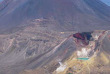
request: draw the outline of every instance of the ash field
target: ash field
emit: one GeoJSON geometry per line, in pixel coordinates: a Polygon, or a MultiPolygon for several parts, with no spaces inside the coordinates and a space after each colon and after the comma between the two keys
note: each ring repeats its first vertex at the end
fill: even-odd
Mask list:
{"type": "Polygon", "coordinates": [[[110,45],[109,47],[110,41],[110,7],[105,4],[99,0],[3,0],[0,4],[0,74],[110,74],[110,45]]]}

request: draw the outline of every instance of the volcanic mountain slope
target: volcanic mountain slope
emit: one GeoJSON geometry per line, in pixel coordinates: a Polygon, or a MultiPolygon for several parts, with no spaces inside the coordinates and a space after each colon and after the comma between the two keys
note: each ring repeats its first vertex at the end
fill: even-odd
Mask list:
{"type": "MultiPolygon", "coordinates": [[[[99,49],[97,50],[96,50],[95,54],[88,60],[79,60],[75,59],[75,51],[72,56],[64,62],[63,61],[63,65],[59,65],[61,66],[55,70],[54,74],[99,74],[97,73],[102,74],[100,73],[105,74],[109,74],[110,72],[110,68],[109,70],[110,64],[110,55],[109,50],[108,48],[110,47],[106,46],[108,44],[110,40],[109,39],[109,34],[110,32],[109,32],[105,34],[105,36],[103,35],[99,40],[100,44],[95,43],[97,44],[95,44],[95,49],[99,49]],[[106,42],[107,44],[105,44],[106,42]],[[98,48],[97,46],[98,44],[98,48]]],[[[99,32],[94,31],[94,32],[97,36],[99,34],[97,33],[102,31],[97,31],[99,32]]],[[[88,46],[86,47],[87,49],[92,46],[90,44],[88,48],[88,46]]],[[[91,43],[94,45],[93,43],[95,42],[91,43]]],[[[83,48],[85,48],[84,46],[83,48]]],[[[78,51],[77,49],[76,51],[78,51]]],[[[85,52],[84,54],[86,54],[85,52]]]]}
{"type": "MultiPolygon", "coordinates": [[[[108,33],[101,42],[102,42],[99,54],[96,56],[92,58],[89,58],[91,59],[86,61],[74,60],[76,52],[79,50],[76,45],[73,38],[67,37],[70,35],[76,32],[61,32],[47,31],[42,27],[39,26],[39,24],[36,25],[32,25],[28,26],[23,30],[17,31],[16,33],[8,34],[4,34],[0,35],[0,43],[1,47],[0,59],[0,74],[20,74],[18,73],[25,74],[47,74],[51,74],[55,72],[59,66],[59,62],[61,62],[67,66],[63,73],[64,74],[65,74],[69,67],[78,65],[79,68],[83,67],[83,69],[75,71],[79,73],[81,73],[83,70],[83,73],[88,74],[89,71],[88,71],[90,67],[90,72],[96,74],[97,72],[100,73],[104,73],[108,74],[110,72],[109,68],[110,62],[109,48],[109,44],[110,40],[109,41],[110,30],[108,33]],[[106,67],[106,71],[105,69],[106,67]],[[105,71],[102,71],[103,70],[105,71]]],[[[59,73],[60,72],[56,73],[59,74],[59,73]]],[[[103,31],[98,31],[101,32],[103,31]]],[[[97,32],[96,34],[98,35],[97,32]]],[[[60,74],[62,74],[61,72],[60,74]]]]}
{"type": "MultiPolygon", "coordinates": [[[[76,51],[78,51],[77,46],[74,46],[76,47],[72,49],[75,51],[72,52],[71,50],[72,54],[71,55],[63,60],[61,60],[62,55],[63,56],[67,56],[67,54],[70,50],[72,48],[68,48],[67,44],[68,44],[69,39],[68,38],[66,42],[64,39],[63,44],[61,41],[61,45],[57,48],[61,50],[64,44],[66,46],[65,48],[66,48],[68,49],[63,50],[64,53],[64,51],[68,52],[66,53],[61,54],[59,50],[58,52],[60,53],[60,57],[57,57],[56,60],[52,60],[51,63],[49,59],[49,64],[46,63],[45,66],[43,66],[39,68],[29,70],[25,70],[19,74],[33,74],[31,73],[35,74],[38,73],[38,74],[42,73],[43,74],[82,74],[80,73],[85,74],[95,74],[99,73],[100,74],[100,73],[105,74],[109,74],[110,72],[110,68],[109,70],[110,64],[110,55],[109,55],[110,53],[108,53],[110,52],[106,52],[106,48],[107,47],[109,47],[104,43],[109,43],[110,39],[109,41],[109,35],[110,31],[109,30],[108,34],[107,34],[100,39],[104,39],[105,40],[101,40],[101,44],[100,47],[97,48],[98,49],[101,51],[98,51],[98,54],[96,50],[95,54],[88,60],[86,60],[84,61],[75,59],[76,55],[76,51]],[[107,46],[105,47],[102,46],[107,46]],[[60,65],[57,64],[59,63],[60,65]],[[107,42],[106,40],[107,38],[107,42]]],[[[98,32],[102,32],[100,31],[94,31],[95,34],[98,35],[98,32]]],[[[108,48],[107,51],[110,51],[109,50],[108,48]]],[[[75,44],[73,43],[72,43],[73,45],[75,44]]],[[[97,47],[96,45],[95,49],[96,47],[97,47]]],[[[56,56],[56,53],[55,54],[56,56]]]]}
{"type": "Polygon", "coordinates": [[[109,29],[110,27],[109,25],[110,21],[110,7],[106,5],[99,0],[45,0],[47,1],[43,0],[4,0],[0,5],[0,25],[1,31],[3,27],[6,28],[10,28],[22,25],[28,25],[28,21],[29,22],[35,19],[46,19],[50,21],[51,25],[52,26],[48,26],[48,24],[43,24],[46,26],[47,26],[53,30],[53,29],[59,31],[71,31],[76,30],[81,31],[85,31],[97,29],[109,29]],[[87,28],[85,30],[85,27],[89,27],[87,28]],[[80,30],[79,28],[80,26],[80,30]]]}
{"type": "MultiPolygon", "coordinates": [[[[65,74],[69,67],[74,65],[74,60],[73,56],[76,57],[76,55],[75,55],[78,50],[74,38],[69,38],[69,36],[79,31],[85,31],[97,29],[109,29],[110,17],[110,8],[98,0],[4,0],[0,5],[0,29],[2,34],[0,34],[0,74],[30,74],[51,74],[55,72],[59,67],[59,62],[60,64],[64,64],[68,67],[63,72],[65,74]],[[91,2],[95,5],[90,4],[91,2]]],[[[94,58],[87,61],[86,61],[88,64],[85,64],[85,60],[84,62],[79,61],[75,60],[76,64],[80,63],[84,63],[84,67],[83,71],[87,71],[87,73],[92,71],[94,72],[93,74],[97,73],[97,70],[100,74],[103,68],[104,71],[105,69],[107,70],[102,72],[104,72],[109,73],[109,63],[110,59],[109,52],[109,45],[110,41],[109,38],[110,30],[108,33],[101,42],[102,47],[100,49],[100,54],[94,58]],[[96,69],[99,63],[100,61],[101,67],[100,71],[99,69],[100,68],[96,69]],[[89,62],[91,66],[88,66],[89,62]],[[89,67],[91,71],[89,71],[89,67]]],[[[77,71],[82,73],[82,68],[81,71],[77,71]]],[[[103,31],[98,31],[101,32],[103,31]]]]}
{"type": "Polygon", "coordinates": [[[70,33],[63,35],[62,33],[56,32],[50,32],[45,30],[37,25],[38,26],[31,26],[33,25],[26,27],[25,29],[12,34],[1,35],[0,38],[1,51],[0,56],[0,74],[18,74],[24,70],[33,69],[38,68],[44,66],[48,64],[55,59],[57,64],[57,62],[56,58],[59,58],[61,55],[61,60],[71,55],[71,54],[74,50],[72,49],[75,48],[73,44],[74,44],[73,41],[69,40],[66,40],[66,44],[63,40],[66,36],[70,34],[70,33]],[[65,56],[63,56],[64,51],[67,50],[68,49],[69,49],[68,54],[65,56]]]}
{"type": "MultiPolygon", "coordinates": [[[[16,33],[6,34],[1,34],[0,37],[0,74],[20,74],[18,73],[25,74],[37,74],[35,73],[42,74],[51,74],[55,72],[59,66],[59,62],[65,63],[66,62],[68,67],[65,69],[64,74],[67,69],[68,69],[69,65],[73,66],[74,62],[74,58],[77,56],[74,56],[78,50],[75,42],[73,38],[67,37],[72,34],[76,32],[62,32],[48,31],[48,28],[45,28],[40,25],[42,24],[37,22],[37,25],[34,21],[32,26],[32,24],[26,27],[22,30],[17,31],[16,33]],[[72,55],[72,59],[71,57],[72,55]]],[[[103,44],[100,50],[100,54],[96,57],[95,58],[94,62],[93,62],[89,60],[88,63],[90,63],[90,65],[95,65],[92,67],[90,66],[91,71],[95,69],[96,69],[98,64],[104,65],[101,70],[97,70],[94,74],[98,71],[100,73],[102,69],[107,68],[106,71],[108,74],[109,70],[109,63],[110,59],[109,55],[110,53],[106,51],[109,51],[109,47],[108,43],[110,42],[109,37],[109,36],[110,31],[102,41],[103,44]],[[107,50],[106,48],[107,46],[107,50]],[[99,62],[100,60],[100,64],[99,62]],[[102,64],[101,62],[102,60],[102,64]]],[[[84,63],[86,62],[81,62],[83,65],[83,63],[85,64],[84,67],[87,67],[82,70],[88,70],[87,64],[84,63]]],[[[78,61],[76,61],[76,66],[78,63],[78,61]]],[[[103,72],[105,72],[104,70],[103,72]]],[[[88,74],[88,71],[87,72],[88,74]]]]}

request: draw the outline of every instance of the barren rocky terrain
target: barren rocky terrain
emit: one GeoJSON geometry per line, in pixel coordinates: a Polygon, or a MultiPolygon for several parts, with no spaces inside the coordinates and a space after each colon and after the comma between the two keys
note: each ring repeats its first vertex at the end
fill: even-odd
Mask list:
{"type": "Polygon", "coordinates": [[[1,32],[8,30],[6,29],[11,29],[20,26],[24,26],[28,25],[29,22],[34,20],[37,19],[45,19],[49,21],[42,24],[48,27],[53,30],[62,31],[82,31],[99,30],[106,29],[107,31],[110,27],[109,25],[110,21],[109,19],[110,17],[110,7],[105,4],[99,0],[80,0],[59,0],[61,1],[55,0],[21,0],[4,0],[0,5],[0,28],[1,32]],[[87,27],[86,29],[84,28],[87,27]],[[46,23],[48,24],[45,24],[46,23]]]}
{"type": "Polygon", "coordinates": [[[0,74],[109,74],[110,72],[110,45],[109,47],[110,41],[110,7],[106,5],[99,0],[4,0],[4,1],[0,3],[0,74]],[[72,35],[79,32],[89,32],[93,31],[93,38],[97,37],[99,39],[91,41],[92,47],[90,44],[84,47],[78,47],[74,37],[70,37],[72,35]],[[77,57],[77,51],[81,51],[84,48],[88,48],[94,52],[89,58],[89,60],[78,60],[77,57]],[[104,35],[100,37],[100,36],[105,30],[106,32],[104,35]]]}

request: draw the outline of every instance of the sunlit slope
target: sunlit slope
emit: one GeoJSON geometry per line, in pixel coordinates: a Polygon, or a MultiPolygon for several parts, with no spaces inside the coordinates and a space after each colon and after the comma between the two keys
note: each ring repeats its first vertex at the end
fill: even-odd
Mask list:
{"type": "MultiPolygon", "coordinates": [[[[85,74],[95,74],[100,73],[98,74],[102,73],[105,74],[109,74],[110,70],[110,54],[104,50],[108,50],[104,48],[102,49],[103,44],[104,40],[99,40],[102,41],[100,47],[97,48],[93,56],[90,57],[89,60],[81,60],[77,59],[77,51],[80,50],[76,45],[74,39],[72,38],[67,38],[63,40],[53,49],[56,50],[50,57],[47,58],[49,59],[45,59],[45,61],[38,67],[34,69],[30,69],[28,70],[26,69],[19,74],[28,74],[35,73],[50,74],[48,73],[55,74],[82,74],[80,73],[85,74]],[[100,48],[99,50],[97,49],[100,48]]],[[[107,36],[108,38],[109,32],[108,30],[107,34],[106,34],[102,36],[106,36],[99,39],[103,39],[104,38],[105,40],[107,36]]],[[[97,33],[94,34],[98,34],[97,35],[101,33],[102,32],[104,31],[93,31],[97,33]]],[[[88,45],[87,47],[89,47],[88,45]]]]}
{"type": "MultiPolygon", "coordinates": [[[[107,45],[106,43],[109,43],[109,40],[105,40],[108,39],[108,38],[110,31],[108,31],[106,35],[105,33],[105,36],[101,38],[100,37],[100,41],[102,41],[100,47],[96,49],[95,54],[90,58],[88,59],[90,60],[81,60],[77,59],[77,55],[76,52],[73,53],[70,58],[69,58],[63,62],[63,65],[67,66],[66,67],[63,71],[61,70],[57,70],[53,73],[56,74],[82,74],[80,73],[85,74],[92,74],[90,73],[94,74],[101,73],[105,74],[109,74],[110,70],[109,68],[110,66],[110,53],[106,51],[109,51],[109,49],[107,45]],[[106,46],[106,48],[102,47],[105,46],[106,46]],[[107,47],[108,49],[106,49],[107,47]],[[104,40],[101,40],[102,39],[104,40]],[[97,50],[98,49],[100,50],[97,50]]],[[[96,34],[98,34],[97,32],[96,34]]],[[[62,67],[63,69],[63,66],[62,67]]]]}

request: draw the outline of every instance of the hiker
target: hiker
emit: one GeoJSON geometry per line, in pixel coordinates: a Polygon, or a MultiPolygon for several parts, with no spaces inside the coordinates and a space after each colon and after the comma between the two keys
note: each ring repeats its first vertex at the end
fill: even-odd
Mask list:
{"type": "Polygon", "coordinates": [[[73,37],[76,38],[76,43],[82,46],[83,45],[88,45],[90,43],[88,42],[92,40],[92,34],[91,36],[92,32],[83,32],[81,33],[77,33],[73,34],[73,37]]]}

